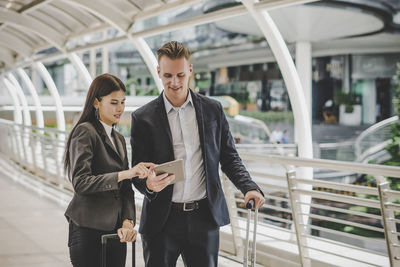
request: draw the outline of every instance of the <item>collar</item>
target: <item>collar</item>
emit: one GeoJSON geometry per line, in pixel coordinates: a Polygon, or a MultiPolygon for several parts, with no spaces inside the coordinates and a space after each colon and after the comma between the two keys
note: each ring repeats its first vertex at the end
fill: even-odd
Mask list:
{"type": "Polygon", "coordinates": [[[188,89],[188,96],[186,100],[182,105],[183,106],[178,107],[174,107],[166,97],[165,94],[165,92],[162,93],[164,102],[165,108],[167,115],[173,108],[176,112],[177,111],[182,108],[185,108],[188,104],[189,102],[193,107],[193,102],[191,94],[190,89],[188,89]]]}
{"type": "Polygon", "coordinates": [[[111,136],[111,134],[113,127],[108,125],[102,121],[100,120],[99,120],[104,127],[105,130],[108,136],[111,136]]]}

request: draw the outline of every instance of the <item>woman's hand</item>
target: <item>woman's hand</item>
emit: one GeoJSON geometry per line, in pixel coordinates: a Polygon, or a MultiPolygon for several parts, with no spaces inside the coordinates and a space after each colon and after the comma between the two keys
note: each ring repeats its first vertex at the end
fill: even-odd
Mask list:
{"type": "Polygon", "coordinates": [[[156,164],[147,162],[141,162],[136,165],[128,170],[122,171],[118,173],[118,182],[119,182],[126,179],[130,179],[137,176],[138,177],[142,179],[148,177],[153,170],[156,164]]]}
{"type": "Polygon", "coordinates": [[[132,177],[138,176],[140,178],[144,178],[148,177],[153,170],[154,170],[155,164],[146,162],[141,162],[136,165],[129,170],[133,175],[132,177]]]}
{"type": "Polygon", "coordinates": [[[175,179],[175,175],[168,175],[168,173],[164,173],[156,176],[154,171],[152,171],[148,177],[146,181],[146,187],[150,190],[155,192],[159,192],[161,191],[167,186],[175,179]]]}
{"type": "Polygon", "coordinates": [[[133,229],[134,225],[128,220],[125,220],[123,223],[121,228],[119,228],[117,232],[120,239],[120,242],[132,242],[136,240],[137,232],[137,231],[133,229]]]}

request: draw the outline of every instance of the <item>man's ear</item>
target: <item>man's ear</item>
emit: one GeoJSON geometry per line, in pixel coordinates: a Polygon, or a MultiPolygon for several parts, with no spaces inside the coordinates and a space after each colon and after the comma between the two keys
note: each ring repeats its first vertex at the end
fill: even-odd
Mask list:
{"type": "Polygon", "coordinates": [[[160,73],[160,66],[158,64],[157,68],[157,72],[160,78],[161,78],[160,73]]]}
{"type": "Polygon", "coordinates": [[[190,64],[189,67],[190,74],[191,73],[193,72],[193,64],[190,64]]]}

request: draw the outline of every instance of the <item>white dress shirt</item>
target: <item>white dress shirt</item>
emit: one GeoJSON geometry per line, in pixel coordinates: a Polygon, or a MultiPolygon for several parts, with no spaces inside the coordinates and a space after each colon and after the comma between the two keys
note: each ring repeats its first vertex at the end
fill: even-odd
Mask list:
{"type": "Polygon", "coordinates": [[[112,131],[113,128],[105,123],[103,121],[99,120],[104,127],[105,130],[107,135],[111,142],[114,146],[115,149],[116,147],[114,141],[111,135],[112,131]]]}
{"type": "Polygon", "coordinates": [[[189,93],[187,99],[181,107],[175,107],[169,102],[164,93],[163,94],[164,102],[173,141],[173,147],[175,159],[183,159],[184,165],[185,180],[180,182],[175,183],[173,193],[172,201],[182,203],[203,199],[206,195],[205,175],[201,148],[198,127],[195,110],[190,92],[189,93]]]}

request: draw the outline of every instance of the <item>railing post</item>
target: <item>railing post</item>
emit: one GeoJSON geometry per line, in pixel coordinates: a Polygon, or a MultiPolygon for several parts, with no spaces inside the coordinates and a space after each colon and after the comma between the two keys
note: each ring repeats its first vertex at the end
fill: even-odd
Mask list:
{"type": "Polygon", "coordinates": [[[400,257],[399,244],[397,236],[395,233],[397,232],[396,227],[394,220],[394,211],[386,207],[388,204],[392,203],[391,197],[387,196],[386,192],[390,190],[390,185],[388,181],[382,176],[375,176],[377,183],[379,194],[379,199],[381,207],[381,213],[384,229],[385,238],[388,252],[389,259],[392,267],[400,267],[400,257]]]}
{"type": "Polygon", "coordinates": [[[311,267],[311,262],[309,256],[307,242],[306,238],[307,232],[307,224],[303,221],[302,210],[299,197],[295,191],[296,189],[296,185],[292,178],[296,178],[296,172],[293,170],[286,172],[288,188],[289,193],[292,212],[292,216],[295,228],[300,259],[301,265],[303,267],[311,267]]]}
{"type": "Polygon", "coordinates": [[[239,216],[238,214],[235,197],[235,191],[232,184],[225,174],[222,175],[223,187],[225,196],[228,208],[231,224],[232,232],[232,237],[235,251],[234,254],[239,258],[243,258],[243,242],[240,233],[239,220],[236,218],[239,216]]]}

